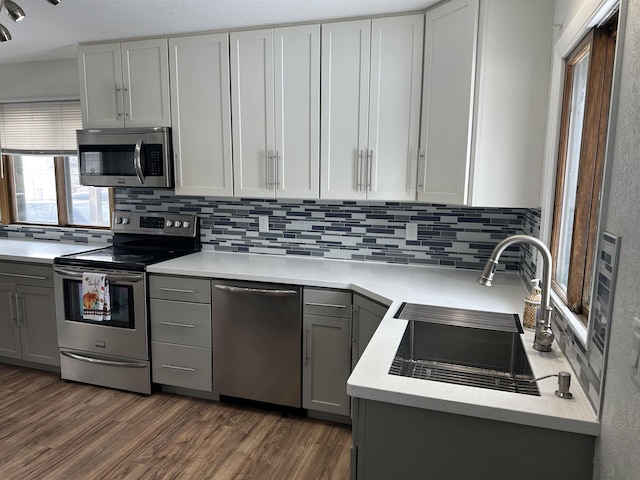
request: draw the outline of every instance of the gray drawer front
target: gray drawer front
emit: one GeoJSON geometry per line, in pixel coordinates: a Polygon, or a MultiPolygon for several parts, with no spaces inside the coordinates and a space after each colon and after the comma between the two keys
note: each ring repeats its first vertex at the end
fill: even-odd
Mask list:
{"type": "Polygon", "coordinates": [[[188,302],[211,303],[211,288],[209,280],[185,277],[169,276],[151,275],[149,279],[149,293],[151,298],[155,298],[188,302]]]}
{"type": "Polygon", "coordinates": [[[150,304],[151,338],[154,341],[207,348],[211,348],[211,305],[202,303],[192,303],[171,301],[152,298],[150,304]]]}
{"type": "Polygon", "coordinates": [[[6,262],[0,262],[0,283],[11,283],[21,285],[37,286],[53,288],[53,270],[52,266],[37,265],[29,264],[6,262]]]}
{"type": "Polygon", "coordinates": [[[303,310],[304,314],[309,314],[345,318],[351,318],[351,313],[352,297],[351,292],[323,289],[305,288],[303,295],[303,310]]]}
{"type": "Polygon", "coordinates": [[[155,383],[212,392],[212,362],[210,349],[174,345],[156,342],[151,342],[152,352],[152,378],[155,383]]]}

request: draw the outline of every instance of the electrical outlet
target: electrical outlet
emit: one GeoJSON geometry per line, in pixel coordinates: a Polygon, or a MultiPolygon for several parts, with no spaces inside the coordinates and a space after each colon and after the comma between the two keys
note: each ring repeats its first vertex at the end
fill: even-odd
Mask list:
{"type": "Polygon", "coordinates": [[[406,234],[405,239],[410,241],[414,241],[417,240],[418,229],[418,225],[414,223],[407,223],[406,226],[406,234]]]}
{"type": "Polygon", "coordinates": [[[259,221],[259,232],[269,232],[269,217],[267,216],[260,216],[258,217],[259,221]]]}

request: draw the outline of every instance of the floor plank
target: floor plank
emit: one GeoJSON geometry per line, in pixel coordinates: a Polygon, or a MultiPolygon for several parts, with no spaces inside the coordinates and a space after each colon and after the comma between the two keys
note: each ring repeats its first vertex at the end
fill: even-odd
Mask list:
{"type": "Polygon", "coordinates": [[[344,425],[301,417],[294,414],[192,398],[160,392],[147,397],[132,393],[63,381],[54,373],[0,364],[0,480],[61,480],[128,479],[163,480],[175,479],[256,480],[284,479],[319,480],[340,480],[349,478],[349,451],[351,444],[351,428],[344,425]]]}

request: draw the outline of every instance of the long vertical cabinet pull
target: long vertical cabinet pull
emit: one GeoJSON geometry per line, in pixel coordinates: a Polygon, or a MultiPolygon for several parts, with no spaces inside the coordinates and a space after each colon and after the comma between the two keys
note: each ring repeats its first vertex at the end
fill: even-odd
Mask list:
{"type": "Polygon", "coordinates": [[[123,105],[125,120],[125,121],[129,119],[130,115],[131,107],[131,101],[129,96],[128,87],[124,84],[122,90],[123,105]]]}
{"type": "Polygon", "coordinates": [[[275,189],[278,190],[280,186],[280,174],[281,170],[280,165],[280,154],[278,150],[275,151],[274,162],[274,181],[275,189]]]}
{"type": "Polygon", "coordinates": [[[25,310],[24,299],[23,295],[19,293],[15,294],[16,299],[16,303],[17,319],[18,323],[23,323],[24,325],[24,320],[26,316],[25,314],[25,310]]]}
{"type": "Polygon", "coordinates": [[[9,301],[11,318],[13,323],[18,323],[17,306],[17,300],[16,296],[12,293],[9,293],[9,301]],[[15,302],[15,307],[14,304],[14,300],[15,302]]]}
{"type": "Polygon", "coordinates": [[[368,151],[367,158],[367,189],[368,191],[372,191],[372,181],[373,159],[373,149],[369,149],[368,151]]]}
{"type": "Polygon", "coordinates": [[[309,339],[310,329],[308,326],[305,330],[305,366],[309,364],[308,363],[311,357],[309,339]]]}
{"type": "Polygon", "coordinates": [[[118,121],[119,120],[121,120],[123,116],[123,103],[124,103],[122,95],[122,89],[119,84],[116,84],[115,87],[116,112],[118,121]]]}
{"type": "Polygon", "coordinates": [[[270,189],[271,187],[271,164],[272,154],[270,150],[268,150],[266,154],[265,173],[265,185],[266,189],[270,189]]]}
{"type": "Polygon", "coordinates": [[[357,161],[357,167],[356,178],[357,176],[356,185],[356,189],[359,193],[363,188],[363,175],[364,155],[364,151],[360,150],[358,154],[357,161]]]}
{"type": "Polygon", "coordinates": [[[425,153],[423,149],[419,149],[418,154],[418,173],[417,188],[420,189],[424,188],[424,177],[426,169],[426,158],[425,153]]]}

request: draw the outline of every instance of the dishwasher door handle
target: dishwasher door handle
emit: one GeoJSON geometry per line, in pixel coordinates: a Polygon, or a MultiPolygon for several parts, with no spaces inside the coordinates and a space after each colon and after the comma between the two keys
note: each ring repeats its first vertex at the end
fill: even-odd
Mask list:
{"type": "Polygon", "coordinates": [[[213,287],[219,290],[232,293],[238,293],[251,294],[271,296],[277,296],[279,297],[296,295],[299,293],[295,290],[281,289],[266,289],[254,288],[240,287],[225,285],[217,284],[213,287]]]}

